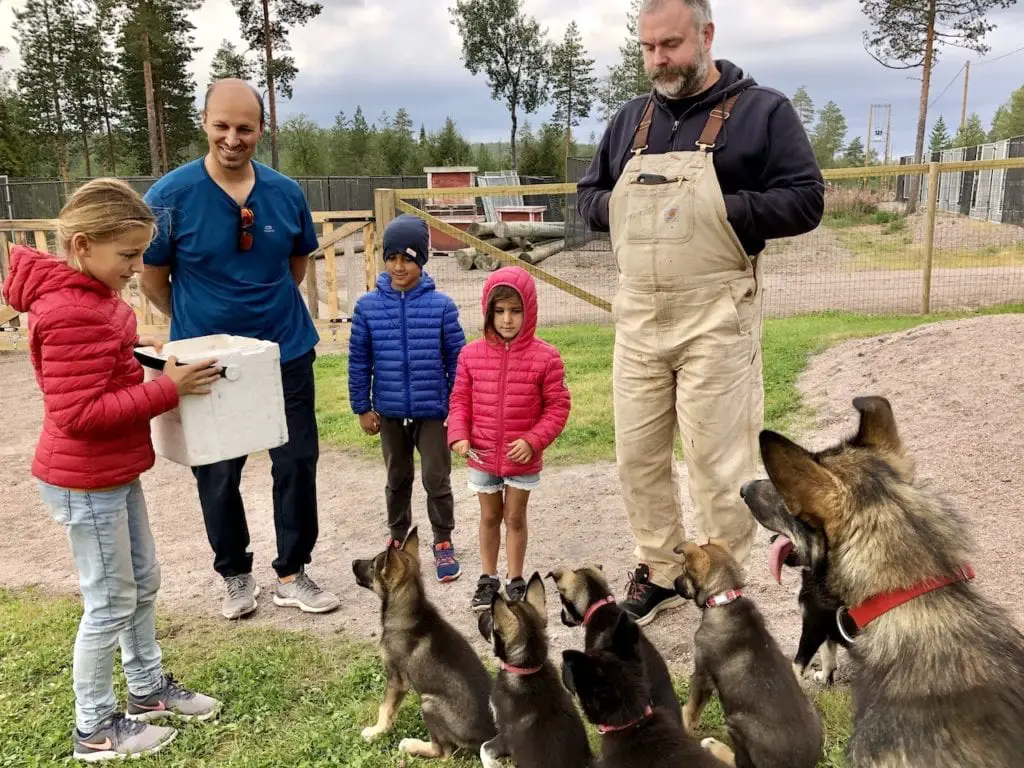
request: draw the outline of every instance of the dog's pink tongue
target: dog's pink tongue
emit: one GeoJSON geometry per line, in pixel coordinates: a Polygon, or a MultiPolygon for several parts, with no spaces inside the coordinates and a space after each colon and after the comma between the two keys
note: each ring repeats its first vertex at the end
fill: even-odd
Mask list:
{"type": "Polygon", "coordinates": [[[774,541],[771,546],[769,554],[769,565],[771,572],[777,583],[781,584],[781,573],[784,561],[793,550],[794,546],[790,539],[784,535],[780,534],[774,541]]]}

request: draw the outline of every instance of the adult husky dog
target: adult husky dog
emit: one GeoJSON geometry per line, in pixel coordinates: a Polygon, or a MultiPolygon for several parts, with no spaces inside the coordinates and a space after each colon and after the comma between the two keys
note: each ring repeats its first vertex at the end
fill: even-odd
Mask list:
{"type": "Polygon", "coordinates": [[[389,547],[372,559],[353,561],[352,566],[358,585],[376,593],[382,602],[381,616],[382,626],[380,650],[387,673],[387,691],[379,710],[378,723],[362,730],[363,739],[371,741],[392,728],[398,708],[410,687],[420,695],[422,716],[431,740],[403,739],[398,746],[401,751],[420,757],[448,757],[459,747],[478,752],[482,744],[495,736],[496,731],[489,705],[491,679],[480,659],[467,642],[440,614],[426,598],[421,577],[418,534],[415,526],[399,548],[389,547]]]}
{"type": "Polygon", "coordinates": [[[829,591],[846,606],[837,613],[845,633],[854,639],[850,650],[854,663],[854,729],[847,749],[849,767],[1006,768],[1024,765],[1024,638],[1006,613],[972,586],[964,524],[947,503],[915,481],[913,464],[901,441],[889,401],[879,397],[861,397],[852,402],[861,415],[857,434],[828,449],[814,454],[776,433],[763,431],[760,438],[761,455],[770,479],[745,483],[741,493],[756,519],[769,530],[784,531],[793,525],[784,518],[793,516],[824,536],[828,553],[827,582],[829,591]]]}

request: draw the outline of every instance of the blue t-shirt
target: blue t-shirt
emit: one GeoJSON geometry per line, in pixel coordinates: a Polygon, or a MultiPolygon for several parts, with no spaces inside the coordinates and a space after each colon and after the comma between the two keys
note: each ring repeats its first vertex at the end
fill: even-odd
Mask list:
{"type": "Polygon", "coordinates": [[[319,335],[290,272],[290,258],[307,255],[319,247],[308,203],[296,182],[266,166],[253,162],[257,180],[245,204],[254,213],[253,244],[249,251],[238,250],[242,208],[209,176],[201,157],[161,177],[144,196],[158,218],[158,235],[144,257],[145,265],[170,267],[172,314],[170,340],[224,333],[271,341],[279,344],[282,363],[304,355],[318,343],[319,335]]]}

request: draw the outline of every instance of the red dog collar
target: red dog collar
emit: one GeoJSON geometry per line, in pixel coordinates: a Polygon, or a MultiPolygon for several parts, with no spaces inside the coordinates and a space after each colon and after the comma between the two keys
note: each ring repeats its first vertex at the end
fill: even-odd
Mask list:
{"type": "Polygon", "coordinates": [[[599,725],[597,727],[598,732],[603,735],[603,734],[625,730],[639,724],[640,722],[653,714],[651,706],[647,705],[642,716],[638,719],[627,724],[619,726],[599,725]]]}
{"type": "Polygon", "coordinates": [[[744,594],[742,589],[734,589],[709,597],[704,605],[707,607],[719,607],[733,602],[744,594]]]}
{"type": "Polygon", "coordinates": [[[956,583],[969,581],[975,578],[975,570],[968,564],[956,570],[953,575],[925,580],[910,588],[883,593],[868,599],[852,609],[840,608],[838,618],[839,630],[851,643],[855,635],[873,621],[894,608],[920,596],[956,583]],[[848,617],[849,623],[843,620],[848,617]]]}
{"type": "Polygon", "coordinates": [[[504,660],[499,660],[499,666],[504,671],[519,676],[526,676],[538,673],[543,668],[539,666],[531,668],[518,667],[507,664],[504,660]]]}
{"type": "Polygon", "coordinates": [[[586,611],[582,621],[583,626],[586,626],[594,613],[600,608],[615,603],[615,597],[610,595],[592,604],[586,611]]]}

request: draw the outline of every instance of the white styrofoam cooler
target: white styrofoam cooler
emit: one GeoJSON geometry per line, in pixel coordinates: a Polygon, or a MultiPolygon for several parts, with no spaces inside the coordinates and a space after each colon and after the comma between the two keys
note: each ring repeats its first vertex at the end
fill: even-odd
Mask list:
{"type": "Polygon", "coordinates": [[[166,360],[170,356],[176,357],[180,365],[215,358],[224,371],[209,394],[182,397],[177,408],[153,419],[151,425],[154,448],[157,454],[182,465],[199,466],[239,457],[281,446],[288,441],[280,363],[279,347],[276,343],[233,335],[211,335],[166,343],[158,354],[151,346],[136,350],[145,367],[147,381],[160,376],[160,371],[145,365],[145,356],[166,360]]]}

